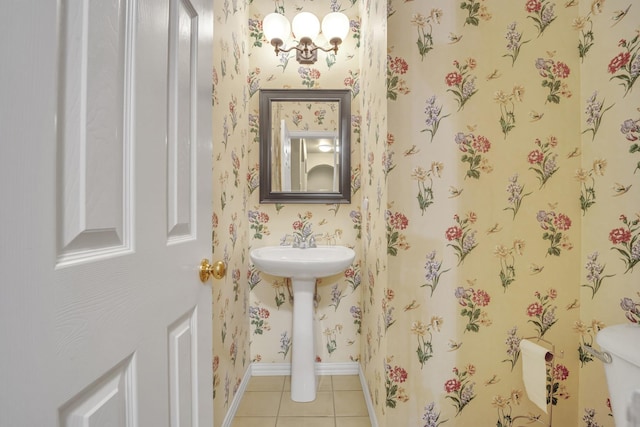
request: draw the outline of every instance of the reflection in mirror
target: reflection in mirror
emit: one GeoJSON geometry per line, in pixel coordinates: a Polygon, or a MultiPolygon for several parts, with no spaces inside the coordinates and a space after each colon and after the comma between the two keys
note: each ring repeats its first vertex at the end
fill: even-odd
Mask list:
{"type": "Polygon", "coordinates": [[[286,202],[299,203],[350,203],[350,95],[348,90],[262,90],[260,96],[260,201],[278,203],[286,202]]]}

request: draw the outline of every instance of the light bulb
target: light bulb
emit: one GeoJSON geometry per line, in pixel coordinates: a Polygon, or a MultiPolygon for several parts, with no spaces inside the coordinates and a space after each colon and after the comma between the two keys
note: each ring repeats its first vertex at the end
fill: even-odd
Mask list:
{"type": "Polygon", "coordinates": [[[282,44],[288,39],[291,33],[291,26],[288,20],[284,15],[277,13],[269,13],[263,20],[263,29],[265,37],[271,42],[273,40],[279,40],[282,44]]]}
{"type": "Polygon", "coordinates": [[[304,38],[308,38],[312,41],[316,38],[319,33],[320,29],[320,23],[317,17],[313,14],[309,12],[301,12],[293,18],[292,25],[293,32],[296,38],[300,40],[304,38]]]}
{"type": "Polygon", "coordinates": [[[323,18],[322,25],[322,32],[326,39],[331,43],[337,42],[339,44],[344,41],[349,31],[349,19],[345,14],[338,12],[333,12],[328,14],[323,18]]]}

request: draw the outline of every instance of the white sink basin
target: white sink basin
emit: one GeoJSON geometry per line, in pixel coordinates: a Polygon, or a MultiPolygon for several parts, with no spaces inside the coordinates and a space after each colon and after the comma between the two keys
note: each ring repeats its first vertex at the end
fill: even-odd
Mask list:
{"type": "Polygon", "coordinates": [[[315,248],[296,248],[289,246],[268,246],[254,249],[250,253],[251,259],[256,268],[265,273],[276,276],[287,277],[294,279],[314,279],[334,275],[345,271],[354,260],[355,253],[352,249],[342,246],[319,246],[315,248]]]}

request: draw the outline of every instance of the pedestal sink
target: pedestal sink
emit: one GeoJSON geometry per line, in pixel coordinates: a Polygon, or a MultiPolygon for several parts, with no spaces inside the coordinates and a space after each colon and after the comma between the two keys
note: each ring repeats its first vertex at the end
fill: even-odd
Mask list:
{"type": "Polygon", "coordinates": [[[291,397],[294,402],[309,402],[315,400],[317,387],[317,381],[315,373],[315,335],[313,322],[315,285],[316,279],[331,276],[345,271],[354,260],[355,253],[352,249],[342,246],[321,246],[303,249],[289,246],[269,246],[253,249],[250,254],[251,260],[258,270],[271,275],[291,278],[293,290],[293,322],[292,345],[291,380],[291,397]]]}

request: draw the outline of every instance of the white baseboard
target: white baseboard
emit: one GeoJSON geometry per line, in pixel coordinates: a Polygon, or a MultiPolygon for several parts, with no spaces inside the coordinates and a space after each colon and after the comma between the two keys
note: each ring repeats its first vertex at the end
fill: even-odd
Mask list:
{"type": "MultiPolygon", "coordinates": [[[[243,395],[252,376],[278,376],[291,375],[291,367],[290,363],[252,363],[245,372],[245,373],[222,424],[222,427],[230,427],[238,408],[243,395]]],[[[316,371],[318,375],[358,375],[360,380],[371,423],[371,427],[378,427],[378,425],[368,387],[364,374],[358,362],[328,363],[320,362],[316,364],[316,371]]]]}

